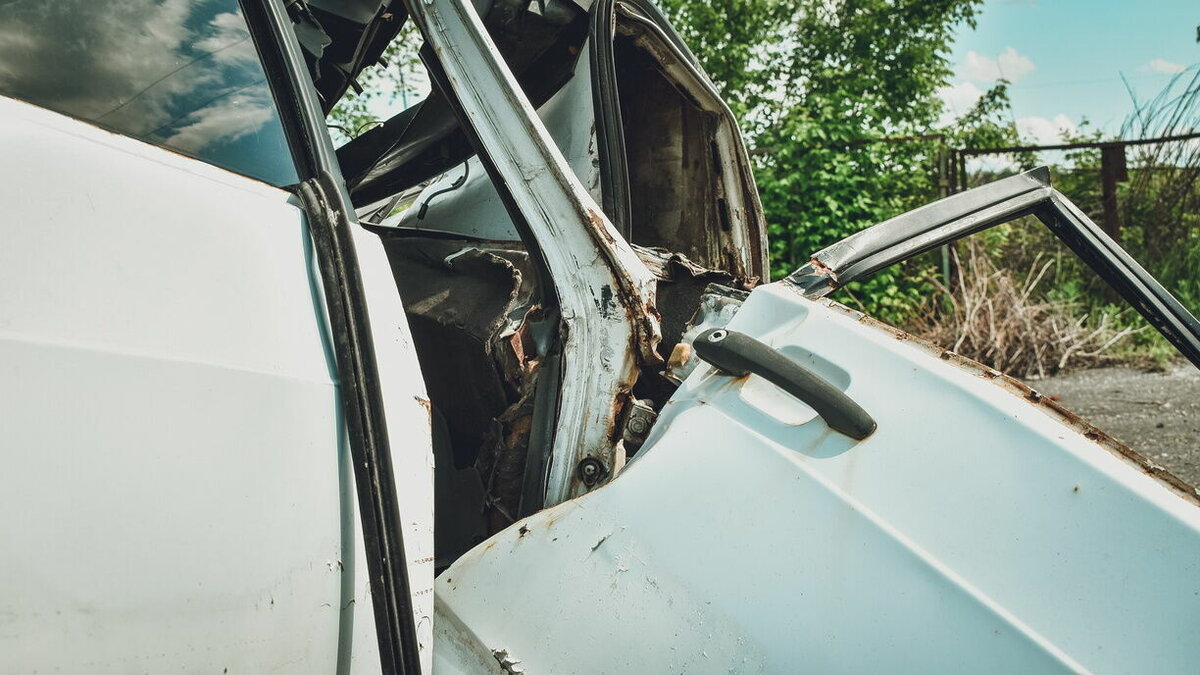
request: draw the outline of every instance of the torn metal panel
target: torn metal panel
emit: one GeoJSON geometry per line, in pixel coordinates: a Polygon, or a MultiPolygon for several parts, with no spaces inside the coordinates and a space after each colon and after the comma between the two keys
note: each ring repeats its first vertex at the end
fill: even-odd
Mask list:
{"type": "Polygon", "coordinates": [[[764,277],[768,274],[765,224],[749,161],[734,117],[696,61],[655,7],[643,1],[615,2],[615,40],[612,57],[620,67],[616,68],[632,213],[629,240],[636,244],[664,248],[681,253],[710,268],[725,270],[739,278],[764,277]]]}
{"type": "Polygon", "coordinates": [[[696,336],[711,329],[725,328],[741,307],[747,296],[747,292],[714,283],[705,287],[695,312],[689,320],[678,341],[671,352],[664,375],[675,384],[681,383],[701,362],[694,357],[692,344],[696,336]]]}
{"type": "Polygon", "coordinates": [[[759,282],[756,277],[737,276],[729,270],[708,268],[693,261],[683,254],[660,248],[651,248],[634,245],[634,250],[657,280],[657,293],[661,314],[662,338],[658,351],[665,362],[680,340],[695,309],[702,303],[704,294],[717,287],[726,288],[730,294],[746,293],[738,289],[751,289],[759,282]]]}
{"type": "Polygon", "coordinates": [[[429,3],[413,2],[410,10],[444,69],[446,77],[503,183],[514,187],[508,195],[536,237],[556,293],[562,320],[562,389],[557,417],[559,421],[550,452],[544,502],[552,505],[586,490],[576,473],[581,461],[590,456],[612,467],[619,461],[615,440],[619,413],[637,376],[638,362],[661,362],[655,349],[660,338],[653,277],[608,222],[589,193],[572,172],[499,54],[474,10],[462,0],[429,3]]]}
{"type": "Polygon", "coordinates": [[[528,256],[523,250],[460,240],[401,236],[399,231],[384,231],[383,239],[398,289],[404,300],[413,337],[432,402],[439,485],[437,496],[437,557],[440,568],[482,539],[512,522],[519,508],[528,449],[533,396],[539,377],[539,361],[529,327],[539,319],[528,256]]]}
{"type": "MultiPolygon", "coordinates": [[[[436,87],[429,96],[376,127],[365,132],[338,149],[338,158],[343,168],[355,204],[360,206],[384,198],[436,176],[467,160],[475,150],[456,119],[450,103],[436,87]]],[[[573,76],[587,32],[587,14],[561,0],[545,0],[546,12],[528,11],[531,3],[518,0],[482,0],[475,9],[485,17],[485,25],[496,51],[514,73],[535,107],[540,107],[573,76]]]]}

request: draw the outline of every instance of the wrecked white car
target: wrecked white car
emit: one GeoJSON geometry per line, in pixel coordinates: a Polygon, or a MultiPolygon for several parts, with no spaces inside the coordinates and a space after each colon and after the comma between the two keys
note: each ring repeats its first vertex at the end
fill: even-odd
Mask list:
{"type": "Polygon", "coordinates": [[[666,673],[1191,671],[1200,660],[1200,495],[1188,485],[1016,381],[822,298],[840,285],[999,222],[1033,214],[1089,263],[1192,361],[1200,365],[1200,323],[1037,171],[962,193],[866,230],[819,253],[788,278],[767,284],[764,222],[737,123],[670,24],[647,0],[121,0],[105,3],[17,0],[0,3],[0,189],[6,213],[0,257],[0,514],[0,672],[666,673]],[[419,28],[434,94],[335,150],[324,116],[410,20],[419,28]]]}

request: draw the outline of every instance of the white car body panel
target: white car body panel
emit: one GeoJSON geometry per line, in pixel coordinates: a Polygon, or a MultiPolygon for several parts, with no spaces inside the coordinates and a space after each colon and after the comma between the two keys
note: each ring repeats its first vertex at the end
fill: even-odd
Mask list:
{"type": "Polygon", "coordinates": [[[1087,438],[1065,420],[998,385],[994,371],[965,369],[899,334],[861,323],[856,312],[807,300],[780,283],[756,290],[729,326],[766,342],[836,383],[878,420],[878,431],[861,443],[832,431],[810,408],[755,376],[734,380],[703,365],[690,375],[665,409],[648,443],[620,476],[601,489],[520,522],[469,553],[438,578],[439,614],[469,627],[480,644],[519,659],[524,672],[1072,672],[1184,672],[1200,659],[1192,628],[1200,624],[1200,515],[1194,497],[1173,492],[1119,453],[1087,438]]]}
{"type": "MultiPolygon", "coordinates": [[[[3,673],[48,669],[122,673],[137,670],[265,671],[281,667],[293,672],[378,671],[376,638],[332,357],[304,213],[290,193],[12,99],[0,98],[0,143],[6,159],[0,173],[9,219],[0,253],[0,411],[0,438],[6,457],[0,487],[8,502],[0,537],[0,649],[3,673]]],[[[364,233],[356,243],[375,317],[375,346],[380,365],[396,375],[383,384],[404,514],[415,609],[426,647],[431,639],[432,525],[432,462],[421,380],[401,309],[377,240],[364,233]]]]}
{"type": "MultiPolygon", "coordinates": [[[[454,233],[473,238],[501,241],[519,241],[520,237],[484,167],[476,155],[460,166],[454,168],[431,182],[413,202],[413,206],[383,221],[384,225],[454,233]],[[456,197],[451,208],[446,208],[446,190],[452,190],[456,197]],[[458,188],[451,187],[463,176],[465,170],[468,179],[458,188]],[[420,218],[423,204],[429,204],[420,218]]],[[[600,200],[600,175],[596,153],[596,135],[594,124],[583,124],[593,118],[591,79],[582,75],[572,78],[535,112],[562,153],[570,169],[595,200],[600,200]]],[[[584,65],[589,57],[586,42],[578,61],[584,65]]]]}
{"type": "MultiPolygon", "coordinates": [[[[370,313],[372,336],[383,396],[397,493],[397,507],[401,516],[411,598],[423,672],[430,672],[433,638],[434,581],[433,492],[434,458],[432,450],[430,407],[408,324],[391,270],[378,237],[356,226],[352,231],[359,269],[370,313]]],[[[356,636],[354,640],[356,659],[362,660],[361,672],[378,672],[376,636],[364,561],[356,595],[356,636]]],[[[361,546],[360,527],[356,521],[352,529],[361,546]]],[[[353,486],[351,482],[348,505],[354,505],[353,486]]]]}
{"type": "MultiPolygon", "coordinates": [[[[386,428],[397,503],[370,504],[399,514],[409,591],[394,607],[412,606],[421,673],[740,672],[1147,672],[1193,670],[1200,659],[1200,495],[1160,478],[1150,463],[1004,376],[781,283],[757,288],[728,324],[818,373],[873,415],[879,429],[860,442],[835,432],[812,409],[758,376],[727,377],[681,348],[673,373],[690,373],[666,406],[642,420],[654,430],[622,469],[634,386],[659,375],[664,281],[602,213],[593,85],[584,68],[536,113],[468,0],[432,0],[410,6],[494,175],[472,157],[471,179],[447,198],[462,165],[429,184],[419,202],[442,190],[418,223],[415,209],[383,223],[533,245],[557,297],[558,343],[562,377],[549,406],[557,434],[546,448],[545,509],[482,542],[434,580],[432,411],[423,376],[436,385],[442,372],[421,372],[395,272],[376,233],[351,226],[352,255],[322,239],[342,291],[361,281],[372,333],[344,332],[363,374],[356,395],[379,383],[384,410],[369,410],[371,429],[386,428]],[[585,481],[583,459],[603,460],[608,484],[585,481]]],[[[0,252],[0,489],[8,500],[0,520],[0,673],[39,671],[114,673],[141,671],[372,673],[381,670],[377,640],[410,635],[400,621],[377,634],[358,492],[386,493],[373,476],[356,485],[321,277],[301,200],[289,192],[21,102],[0,97],[0,191],[9,215],[0,252]]],[[[298,115],[316,131],[292,144],[334,162],[315,105],[298,115]]],[[[748,259],[757,239],[735,207],[731,239],[748,259]]],[[[326,164],[324,198],[344,197],[335,166],[326,164]]],[[[747,171],[721,174],[731,190],[753,187],[747,171]]],[[[736,276],[675,260],[704,280],[736,276]]],[[[723,153],[745,156],[739,139],[727,137],[723,153]]],[[[663,29],[624,5],[624,19],[663,29]]],[[[304,68],[297,48],[286,66],[304,68]]],[[[689,64],[669,66],[705,78],[689,64]]]]}

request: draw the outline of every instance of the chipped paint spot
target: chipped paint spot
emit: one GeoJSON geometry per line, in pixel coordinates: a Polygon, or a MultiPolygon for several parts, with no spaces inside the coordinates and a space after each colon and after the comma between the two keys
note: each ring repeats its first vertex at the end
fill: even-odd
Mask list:
{"type": "Polygon", "coordinates": [[[494,657],[505,672],[514,675],[520,675],[525,672],[522,666],[520,666],[521,661],[513,657],[504,649],[496,649],[492,651],[494,657]]]}
{"type": "Polygon", "coordinates": [[[599,539],[596,544],[591,547],[591,552],[595,552],[611,535],[605,535],[599,539]]]}

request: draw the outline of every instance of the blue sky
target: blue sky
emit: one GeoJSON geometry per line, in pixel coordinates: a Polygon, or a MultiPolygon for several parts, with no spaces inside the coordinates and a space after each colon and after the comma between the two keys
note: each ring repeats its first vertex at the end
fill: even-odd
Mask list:
{"type": "Polygon", "coordinates": [[[1018,128],[1027,141],[1045,143],[1058,141],[1062,127],[1074,128],[1084,118],[1109,135],[1116,135],[1134,106],[1120,76],[1124,75],[1141,101],[1152,97],[1171,81],[1171,74],[1182,69],[1200,67],[1200,43],[1195,42],[1200,21],[1200,0],[988,0],[980,12],[975,29],[961,28],[951,58],[955,68],[953,86],[943,91],[943,97],[957,113],[963,111],[1001,75],[1012,82],[1010,93],[1018,128]]]}

